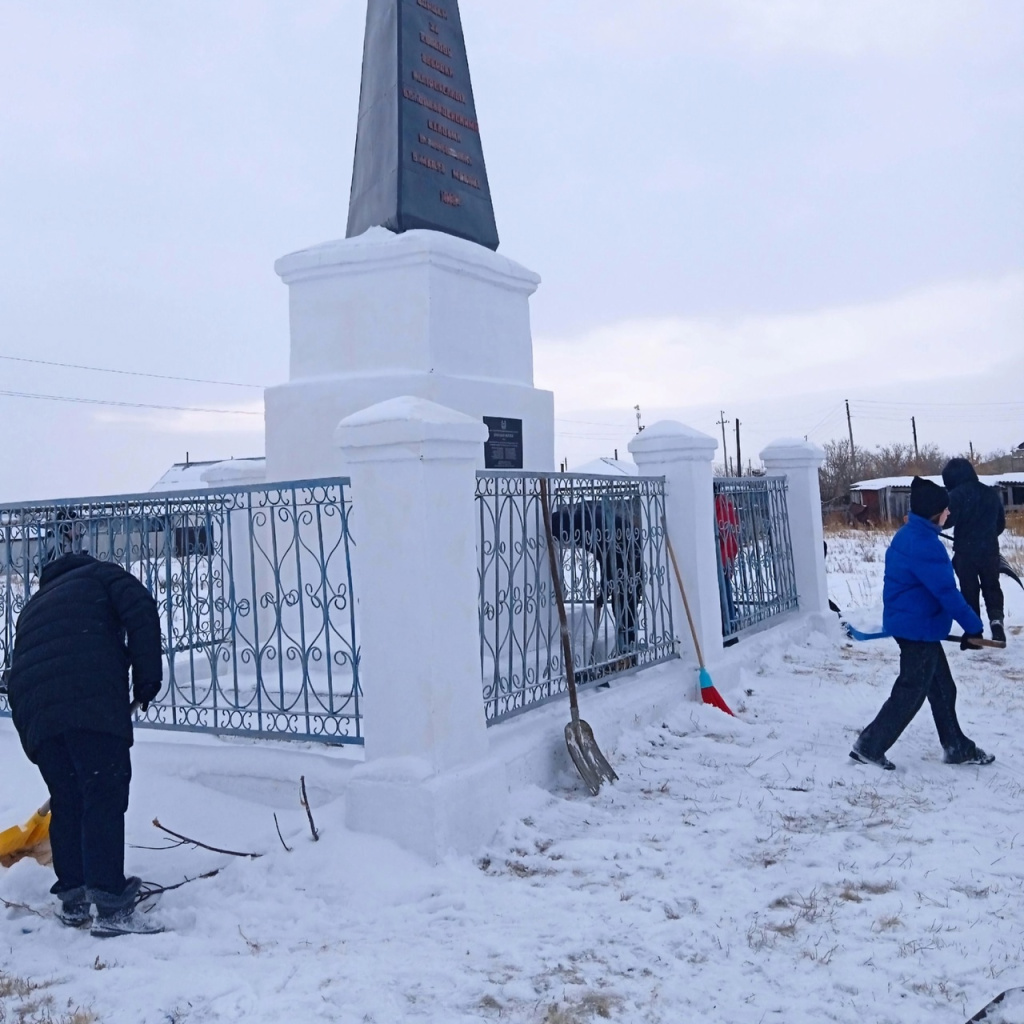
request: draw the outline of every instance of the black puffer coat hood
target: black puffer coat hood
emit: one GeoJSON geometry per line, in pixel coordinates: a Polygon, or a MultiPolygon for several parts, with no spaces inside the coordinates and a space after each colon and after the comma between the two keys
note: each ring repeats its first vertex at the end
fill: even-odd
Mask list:
{"type": "Polygon", "coordinates": [[[130,667],[136,700],[151,700],[159,693],[162,675],[162,647],[159,612],[152,596],[140,581],[116,564],[99,561],[86,554],[66,554],[47,565],[42,571],[39,588],[19,614],[9,682],[9,701],[14,722],[27,754],[31,759],[42,742],[75,728],[120,736],[132,742],[129,683],[130,667]]]}
{"type": "Polygon", "coordinates": [[[950,459],[942,471],[942,479],[947,490],[951,490],[965,483],[978,482],[978,476],[974,468],[968,459],[960,457],[950,459]]]}
{"type": "Polygon", "coordinates": [[[996,489],[981,483],[971,463],[962,457],[949,460],[942,474],[949,493],[950,514],[947,522],[947,528],[953,528],[954,550],[959,557],[971,560],[997,558],[999,550],[998,537],[1005,529],[1005,515],[1002,497],[996,489]]]}

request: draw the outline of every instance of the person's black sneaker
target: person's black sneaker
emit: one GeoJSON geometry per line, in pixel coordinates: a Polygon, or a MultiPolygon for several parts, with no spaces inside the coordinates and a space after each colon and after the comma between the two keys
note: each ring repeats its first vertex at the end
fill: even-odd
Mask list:
{"type": "Polygon", "coordinates": [[[855,746],[849,752],[850,758],[859,763],[873,765],[889,771],[895,770],[895,765],[883,755],[876,757],[870,757],[855,746]]]}
{"type": "Polygon", "coordinates": [[[1006,635],[1002,622],[998,620],[991,622],[991,637],[993,641],[1004,644],[1006,643],[1006,635]]]}
{"type": "Polygon", "coordinates": [[[945,763],[950,764],[985,765],[991,764],[995,760],[995,756],[986,752],[977,746],[971,755],[964,757],[947,754],[944,758],[945,763]]]}

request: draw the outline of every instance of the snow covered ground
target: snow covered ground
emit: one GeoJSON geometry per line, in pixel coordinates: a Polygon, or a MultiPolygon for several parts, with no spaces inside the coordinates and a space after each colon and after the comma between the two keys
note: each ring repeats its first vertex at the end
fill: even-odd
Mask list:
{"type": "MultiPolygon", "coordinates": [[[[621,779],[592,799],[576,776],[558,736],[568,708],[552,705],[498,729],[546,728],[552,738],[550,786],[517,788],[510,815],[487,848],[432,868],[384,841],[346,831],[342,823],[350,752],[146,732],[138,735],[129,832],[128,869],[163,885],[220,869],[163,896],[156,911],[172,930],[154,937],[99,940],[62,928],[50,915],[50,871],[28,860],[0,873],[0,899],[36,910],[0,906],[0,1020],[79,1021],[191,1024],[210,1021],[477,1022],[572,1024],[595,1021],[731,1024],[961,1024],[1001,990],[1024,983],[1024,592],[1006,588],[1010,644],[1005,651],[948,652],[959,689],[964,731],[998,758],[992,767],[945,766],[926,709],[889,753],[898,770],[887,773],[848,761],[849,744],[888,694],[898,663],[893,641],[852,644],[840,636],[791,627],[749,638],[733,649],[744,665],[737,684],[721,688],[738,718],[692,702],[692,673],[673,662],[583,698],[583,712],[621,779]],[[166,849],[153,820],[212,845],[263,854],[252,860],[188,848],[166,849]],[[321,840],[314,843],[297,797],[303,774],[321,840]],[[46,986],[26,995],[12,978],[46,986]],[[286,853],[274,830],[274,811],[291,851],[286,853]]],[[[884,537],[854,534],[829,540],[830,588],[840,607],[875,605],[879,595],[884,537]]],[[[46,794],[33,768],[25,761],[9,721],[0,721],[0,826],[23,821],[46,794]]]]}

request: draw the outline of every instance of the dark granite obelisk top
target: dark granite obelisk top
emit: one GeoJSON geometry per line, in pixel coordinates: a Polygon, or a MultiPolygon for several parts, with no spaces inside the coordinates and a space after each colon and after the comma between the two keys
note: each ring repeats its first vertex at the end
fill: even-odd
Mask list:
{"type": "Polygon", "coordinates": [[[365,33],[359,111],[347,232],[351,238],[378,224],[398,233],[417,228],[440,230],[496,250],[498,239],[485,166],[457,0],[369,0],[365,33]]]}

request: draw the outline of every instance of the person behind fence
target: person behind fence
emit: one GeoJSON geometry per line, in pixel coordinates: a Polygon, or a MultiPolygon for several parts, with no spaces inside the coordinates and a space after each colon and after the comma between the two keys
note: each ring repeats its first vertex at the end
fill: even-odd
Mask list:
{"type": "Polygon", "coordinates": [[[983,623],[958,590],[950,560],[938,535],[948,517],[948,497],[945,488],[916,476],[911,484],[910,511],[906,524],[899,529],[886,552],[883,591],[883,626],[896,640],[900,650],[900,670],[891,693],[873,721],[860,734],[849,753],[853,760],[891,770],[895,767],[885,755],[928,699],[946,763],[985,765],[995,760],[963,734],[956,713],[957,690],[942,647],[955,618],[964,630],[963,648],[982,635],[983,623]]]}
{"type": "Polygon", "coordinates": [[[616,629],[616,653],[625,654],[633,651],[636,647],[639,618],[639,606],[643,598],[643,556],[641,544],[641,532],[634,522],[630,503],[582,500],[570,506],[562,506],[552,511],[552,532],[561,545],[571,545],[580,551],[592,554],[601,574],[601,584],[595,599],[598,604],[610,598],[616,629]]]}
{"type": "Polygon", "coordinates": [[[942,472],[942,480],[949,492],[950,514],[947,525],[953,527],[954,547],[953,564],[963,595],[975,612],[980,614],[980,597],[984,598],[993,640],[1005,643],[1004,616],[1004,600],[999,578],[1000,568],[999,535],[1005,530],[1005,511],[999,492],[994,488],[981,483],[974,468],[966,458],[959,457],[949,460],[942,472]]]}
{"type": "Polygon", "coordinates": [[[49,833],[56,881],[50,890],[59,900],[58,920],[70,927],[90,927],[96,937],[161,931],[161,927],[135,909],[142,882],[124,874],[124,816],[128,806],[131,775],[132,716],[129,667],[134,698],[144,710],[158,694],[162,684],[162,650],[160,620],[156,602],[140,581],[116,564],[99,561],[84,553],[68,552],[43,566],[39,587],[19,615],[8,688],[12,718],[27,757],[37,765],[50,794],[51,816],[49,833]]]}
{"type": "Polygon", "coordinates": [[[733,590],[733,577],[736,561],[740,551],[739,539],[741,527],[738,511],[733,501],[723,492],[715,497],[715,513],[720,557],[719,561],[721,574],[720,587],[720,600],[725,628],[727,632],[734,632],[737,627],[737,611],[735,606],[733,590]]]}

